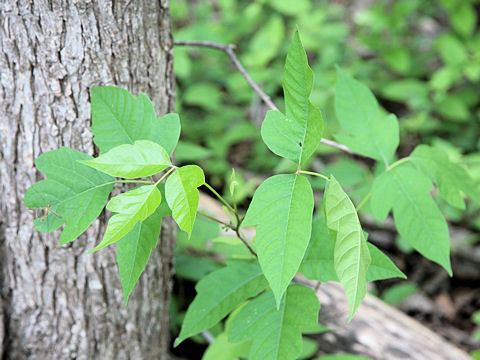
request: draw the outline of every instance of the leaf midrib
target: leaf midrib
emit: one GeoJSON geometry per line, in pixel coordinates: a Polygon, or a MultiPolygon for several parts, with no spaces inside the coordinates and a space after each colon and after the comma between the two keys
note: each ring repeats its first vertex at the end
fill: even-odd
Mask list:
{"type": "Polygon", "coordinates": [[[235,287],[231,288],[229,293],[224,293],[224,296],[220,297],[216,302],[210,302],[211,307],[210,307],[205,311],[203,315],[196,318],[197,320],[194,324],[196,325],[202,321],[211,314],[211,313],[215,308],[220,306],[223,305],[227,298],[229,297],[241,288],[245,286],[247,284],[252,282],[258,278],[262,277],[263,275],[264,274],[260,271],[248,277],[243,281],[237,284],[235,287]]]}
{"type": "MultiPolygon", "coordinates": [[[[283,240],[283,249],[285,249],[287,244],[287,235],[289,232],[288,230],[290,226],[290,213],[292,205],[293,197],[294,192],[297,179],[299,175],[297,173],[292,183],[291,192],[288,208],[287,215],[287,221],[285,226],[285,230],[283,240]]],[[[285,251],[283,255],[281,258],[281,267],[282,271],[280,281],[280,286],[282,284],[283,278],[285,271],[285,255],[286,257],[285,251]]]]}
{"type": "Polygon", "coordinates": [[[372,142],[377,152],[382,158],[385,164],[388,164],[388,162],[383,151],[379,149],[378,142],[377,142],[379,137],[376,134],[372,133],[372,129],[371,128],[373,119],[369,119],[366,115],[365,111],[362,107],[358,102],[356,96],[353,95],[355,94],[353,91],[350,84],[346,80],[345,83],[351,95],[350,98],[352,98],[357,108],[361,110],[364,119],[367,119],[366,123],[369,125],[366,128],[370,136],[371,137],[369,138],[374,140],[372,142]]]}
{"type": "MultiPolygon", "coordinates": [[[[120,126],[120,127],[123,131],[131,143],[132,145],[134,142],[134,141],[128,133],[124,125],[120,120],[120,116],[112,109],[103,97],[104,96],[100,96],[97,98],[101,99],[101,100],[106,107],[113,116],[113,117],[120,126]]],[[[134,100],[133,107],[134,108],[136,104],[135,105],[136,102],[134,100]]]]}
{"type": "MultiPolygon", "coordinates": [[[[411,199],[410,194],[404,187],[403,184],[400,180],[395,174],[395,171],[391,171],[392,177],[395,181],[397,185],[400,189],[403,195],[408,199],[409,203],[413,204],[413,208],[414,208],[417,215],[424,219],[425,217],[426,216],[421,216],[422,214],[416,202],[411,199]]],[[[433,235],[429,226],[427,226],[423,227],[426,228],[430,239],[434,239],[434,235],[433,235]]],[[[426,224],[427,225],[427,222],[425,222],[426,224]]],[[[395,203],[394,206],[395,208],[395,203]]]]}
{"type": "MultiPolygon", "coordinates": [[[[337,185],[344,195],[335,205],[334,208],[338,207],[342,202],[346,201],[348,205],[348,212],[339,218],[335,220],[337,226],[336,230],[338,239],[339,234],[342,234],[342,240],[344,239],[353,232],[357,232],[359,241],[353,246],[344,251],[342,255],[338,257],[339,260],[349,251],[352,249],[357,248],[357,260],[355,265],[355,272],[354,276],[355,282],[354,290],[353,307],[355,307],[357,300],[359,288],[360,269],[362,242],[362,230],[358,228],[360,223],[358,217],[352,210],[353,204],[349,203],[349,200],[347,196],[341,188],[339,183],[335,181],[337,185]],[[355,214],[357,221],[355,225],[355,229],[346,235],[340,232],[340,221],[350,214],[355,214]]],[[[337,275],[341,280],[346,281],[344,275],[346,268],[351,267],[347,265],[343,270],[341,275],[337,273],[337,275]]]]}

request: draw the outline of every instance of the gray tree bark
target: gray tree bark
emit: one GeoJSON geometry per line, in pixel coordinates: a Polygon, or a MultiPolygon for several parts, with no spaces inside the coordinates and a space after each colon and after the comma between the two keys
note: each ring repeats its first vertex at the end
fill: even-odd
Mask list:
{"type": "Polygon", "coordinates": [[[90,129],[89,88],[95,85],[119,85],[135,93],[141,90],[150,96],[159,115],[174,110],[174,88],[172,68],[172,43],[167,0],[94,0],[88,1],[66,0],[0,0],[0,348],[0,358],[12,359],[166,359],[169,340],[168,310],[171,287],[174,229],[171,221],[164,224],[160,241],[126,309],[123,305],[121,285],[115,260],[115,248],[110,247],[93,255],[85,254],[99,241],[104,229],[104,221],[97,221],[75,242],[65,246],[58,245],[59,233],[41,234],[33,229],[33,213],[22,204],[26,188],[43,177],[34,169],[34,159],[46,151],[66,146],[91,154],[95,152],[90,129]]]}

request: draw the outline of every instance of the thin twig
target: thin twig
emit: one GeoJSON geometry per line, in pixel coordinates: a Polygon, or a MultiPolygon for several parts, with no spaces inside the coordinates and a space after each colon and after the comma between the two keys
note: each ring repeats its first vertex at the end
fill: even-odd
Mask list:
{"type": "Polygon", "coordinates": [[[225,226],[234,231],[235,231],[235,227],[232,226],[232,225],[225,222],[221,220],[207,214],[200,210],[197,210],[197,212],[198,214],[207,218],[220,224],[225,226]]]}
{"type": "MultiPolygon", "coordinates": [[[[187,41],[179,40],[174,42],[174,45],[181,46],[194,46],[211,48],[225,52],[229,57],[236,68],[244,77],[250,86],[267,106],[270,110],[279,110],[271,100],[269,96],[255,83],[238,59],[234,51],[236,46],[232,44],[221,44],[209,41],[196,40],[194,41],[187,41]]],[[[355,152],[346,146],[338,143],[334,141],[322,138],[321,143],[338,149],[353,155],[360,155],[355,152]]]]}
{"type": "Polygon", "coordinates": [[[240,230],[240,225],[236,225],[238,226],[233,230],[236,232],[237,236],[244,244],[247,247],[249,251],[254,257],[258,257],[257,253],[253,250],[253,248],[249,245],[248,240],[246,240],[240,230]]]}
{"type": "Polygon", "coordinates": [[[208,344],[212,344],[215,340],[215,339],[211,333],[207,330],[205,330],[200,333],[204,340],[207,341],[208,344]]]}
{"type": "Polygon", "coordinates": [[[344,145],[328,139],[322,138],[321,141],[321,143],[326,145],[332,147],[336,148],[350,154],[355,155],[360,155],[344,145]]]}
{"type": "Polygon", "coordinates": [[[240,73],[241,73],[248,83],[270,109],[275,110],[279,110],[271,100],[269,96],[256,84],[239,61],[234,51],[235,45],[231,44],[225,45],[212,42],[208,41],[175,41],[173,45],[182,46],[193,46],[206,47],[223,51],[229,56],[232,62],[240,73]]]}
{"type": "Polygon", "coordinates": [[[237,236],[243,243],[254,257],[258,257],[257,253],[255,252],[248,242],[244,237],[240,230],[240,227],[241,221],[238,220],[239,219],[237,214],[237,224],[238,225],[234,226],[214,217],[207,214],[200,210],[196,210],[198,214],[218,223],[230,229],[235,232],[237,236]]]}

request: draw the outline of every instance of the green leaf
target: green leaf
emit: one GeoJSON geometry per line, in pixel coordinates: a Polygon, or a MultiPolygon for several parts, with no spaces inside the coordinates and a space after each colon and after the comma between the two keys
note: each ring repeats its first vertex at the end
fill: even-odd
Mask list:
{"type": "Polygon", "coordinates": [[[466,169],[460,165],[451,161],[446,153],[440,149],[427,146],[428,145],[421,145],[416,147],[410,156],[410,159],[414,165],[433,181],[437,184],[441,196],[452,205],[460,209],[465,209],[465,203],[463,197],[463,193],[467,195],[478,204],[480,204],[480,186],[472,178],[466,169]]]}
{"type": "Polygon", "coordinates": [[[99,215],[104,207],[115,181],[113,177],[109,176],[78,162],[78,160],[87,160],[93,157],[75,150],[62,147],[60,149],[47,152],[39,156],[35,162],[37,169],[45,174],[48,179],[34,184],[27,190],[24,200],[26,206],[30,208],[48,208],[49,213],[42,219],[37,219],[34,223],[35,227],[44,232],[52,231],[66,223],[60,238],[60,244],[65,244],[76,239],[99,215]]]}
{"type": "Polygon", "coordinates": [[[249,356],[250,360],[296,359],[302,353],[302,328],[313,326],[318,323],[318,312],[320,308],[320,304],[314,292],[310,289],[300,285],[290,285],[281,301],[279,308],[277,310],[274,294],[270,291],[262,294],[245,305],[234,318],[229,329],[229,341],[237,342],[252,339],[252,344],[249,356]]]}
{"type": "Polygon", "coordinates": [[[461,35],[467,37],[471,35],[475,29],[477,22],[477,13],[473,5],[466,2],[459,2],[457,6],[450,12],[450,21],[453,28],[461,35]]]}
{"type": "Polygon", "coordinates": [[[430,195],[433,186],[429,179],[410,164],[404,163],[385,172],[375,180],[372,190],[371,206],[373,214],[379,221],[383,221],[392,207],[396,226],[400,234],[410,245],[427,258],[443,266],[451,276],[450,253],[450,244],[447,224],[437,205],[430,195]]]}
{"type": "Polygon", "coordinates": [[[268,4],[278,11],[286,15],[291,16],[298,16],[308,12],[311,7],[311,3],[307,0],[297,0],[294,7],[290,1],[291,0],[268,0],[268,4]]]}
{"type": "Polygon", "coordinates": [[[110,175],[129,179],[145,177],[153,175],[172,165],[168,154],[159,144],[146,140],[138,140],[132,145],[126,144],[115,147],[106,153],[94,159],[80,162],[110,175]]]}
{"type": "Polygon", "coordinates": [[[248,354],[251,345],[251,341],[246,341],[238,343],[232,343],[228,341],[228,336],[225,332],[216,337],[214,342],[209,345],[202,358],[202,360],[235,360],[241,358],[239,357],[245,358],[248,354]]]}
{"type": "Polygon", "coordinates": [[[262,125],[261,134],[264,141],[273,153],[289,159],[297,163],[302,163],[314,153],[322,138],[323,120],[320,111],[309,100],[313,85],[313,73],[308,64],[308,60],[297,30],[295,36],[287,56],[284,75],[283,85],[285,100],[286,116],[278,111],[269,111],[262,125]]]}
{"type": "Polygon", "coordinates": [[[175,154],[175,160],[177,164],[189,161],[191,162],[195,162],[212,156],[215,153],[210,149],[206,148],[193,143],[179,141],[175,154]]]}
{"type": "MultiPolygon", "coordinates": [[[[334,259],[335,239],[335,232],[329,233],[324,215],[318,214],[313,221],[312,226],[312,233],[310,243],[302,263],[299,271],[309,279],[323,282],[334,281],[340,281],[335,271],[334,259]]],[[[366,273],[366,280],[367,282],[397,277],[407,278],[387,256],[371,243],[367,242],[367,246],[371,257],[371,261],[366,273]]]]}
{"type": "Polygon", "coordinates": [[[335,271],[334,260],[335,238],[330,235],[328,229],[324,212],[316,215],[312,223],[312,229],[310,242],[300,268],[299,271],[309,279],[323,282],[334,281],[339,281],[338,277],[335,271]]]}
{"type": "Polygon", "coordinates": [[[193,82],[187,88],[183,96],[183,101],[187,104],[201,107],[209,111],[213,112],[218,110],[222,105],[222,93],[220,90],[219,86],[212,83],[193,82]]]}
{"type": "Polygon", "coordinates": [[[336,242],[334,252],[334,260],[336,273],[345,290],[349,305],[350,311],[349,321],[351,320],[356,310],[366,294],[366,273],[371,259],[365,238],[354,205],[333,176],[331,176],[325,198],[325,210],[328,228],[336,232],[336,242]]]}
{"type": "Polygon", "coordinates": [[[92,87],[91,92],[92,132],[94,133],[94,141],[102,153],[106,152],[120,145],[127,144],[132,144],[137,140],[149,140],[157,143],[165,149],[168,154],[172,154],[178,141],[180,133],[180,122],[177,114],[167,114],[157,119],[153,105],[147,95],[141,93],[135,98],[126,90],[118,87],[106,86],[104,87],[92,87]]]}
{"type": "Polygon", "coordinates": [[[302,352],[298,359],[311,359],[317,352],[319,348],[319,346],[318,342],[312,339],[305,337],[303,337],[302,352]]]}
{"type": "Polygon", "coordinates": [[[205,258],[192,255],[176,254],[174,263],[175,267],[175,276],[196,282],[197,282],[204,278],[205,276],[214,271],[218,270],[224,266],[208,258],[205,258]]]}
{"type": "MultiPolygon", "coordinates": [[[[143,271],[147,263],[153,248],[155,248],[160,234],[162,218],[170,214],[170,210],[164,201],[153,213],[142,222],[138,222],[134,225],[133,229],[117,242],[117,258],[124,296],[126,307],[129,296],[143,271]]],[[[164,193],[163,189],[160,191],[164,193]]]]}
{"type": "Polygon", "coordinates": [[[247,68],[257,67],[258,68],[265,68],[270,61],[278,55],[280,46],[283,45],[285,30],[284,20],[278,14],[272,13],[270,15],[258,30],[254,32],[253,36],[249,40],[248,52],[242,58],[243,62],[247,68]]]}
{"type": "Polygon", "coordinates": [[[192,232],[192,237],[189,238],[188,234],[180,230],[177,231],[176,245],[176,250],[178,251],[185,248],[196,249],[202,251],[210,251],[210,241],[219,235],[220,228],[218,223],[204,217],[200,217],[195,220],[192,232]]]}
{"type": "Polygon", "coordinates": [[[90,253],[94,252],[119,240],[124,236],[131,231],[137,222],[141,222],[151,215],[160,204],[161,200],[161,193],[155,185],[145,185],[133,189],[119,195],[111,199],[107,205],[107,209],[115,213],[109,220],[105,233],[102,240],[90,253]]]}
{"type": "Polygon", "coordinates": [[[191,236],[199,201],[199,193],[197,188],[205,183],[205,179],[203,171],[201,168],[195,165],[186,165],[175,170],[168,178],[165,185],[166,199],[169,206],[172,210],[172,216],[182,230],[187,232],[191,236]]]}
{"type": "Polygon", "coordinates": [[[255,193],[242,225],[247,226],[258,225],[256,231],[256,242],[258,258],[263,271],[271,287],[278,305],[288,285],[299,268],[310,240],[313,208],[314,204],[313,194],[310,184],[306,178],[300,175],[290,174],[274,175],[262,183],[255,193]]]}
{"type": "Polygon", "coordinates": [[[344,133],[337,135],[337,139],[355,151],[359,153],[385,163],[388,163],[395,153],[399,143],[399,134],[398,121],[394,115],[383,116],[376,99],[369,89],[364,85],[356,80],[348,76],[337,66],[338,78],[335,93],[335,109],[336,115],[344,133]]]}
{"type": "Polygon", "coordinates": [[[213,326],[221,320],[229,313],[247,299],[256,295],[266,287],[267,283],[257,262],[250,261],[231,260],[227,262],[227,267],[214,272],[207,276],[196,285],[197,295],[189,307],[186,314],[179,336],[175,342],[175,347],[185,339],[213,326]]]}
{"type": "Polygon", "coordinates": [[[404,282],[394,285],[386,290],[382,295],[382,300],[387,303],[393,306],[399,304],[405,300],[414,293],[418,291],[418,286],[414,283],[407,282],[404,282]]]}
{"type": "Polygon", "coordinates": [[[447,32],[437,37],[435,41],[435,46],[438,51],[440,56],[445,64],[454,67],[462,66],[468,59],[468,55],[467,50],[465,46],[457,37],[452,34],[447,32]]]}
{"type": "Polygon", "coordinates": [[[366,281],[368,282],[386,279],[398,277],[405,279],[407,278],[405,274],[399,270],[395,264],[384,253],[371,243],[367,243],[368,248],[371,258],[371,262],[367,270],[366,277],[366,281]]]}

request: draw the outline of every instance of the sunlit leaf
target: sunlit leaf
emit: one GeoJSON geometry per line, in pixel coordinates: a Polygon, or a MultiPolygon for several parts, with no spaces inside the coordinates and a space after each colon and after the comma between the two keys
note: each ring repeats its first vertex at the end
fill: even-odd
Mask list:
{"type": "Polygon", "coordinates": [[[236,360],[240,358],[246,358],[248,354],[251,345],[251,341],[245,341],[237,343],[233,343],[228,341],[228,336],[225,332],[216,337],[214,342],[209,345],[202,358],[202,360],[236,360]]]}
{"type": "Polygon", "coordinates": [[[197,188],[205,183],[205,179],[203,171],[201,168],[195,165],[188,165],[176,169],[168,178],[165,186],[166,200],[172,211],[172,216],[182,230],[187,232],[190,236],[193,228],[199,201],[199,193],[197,188]]]}
{"type": "Polygon", "coordinates": [[[104,154],[94,159],[80,162],[110,175],[129,179],[145,177],[153,175],[167,168],[171,163],[168,153],[159,144],[146,140],[138,140],[133,145],[127,144],[121,145],[112,149],[104,154]]]}
{"type": "Polygon", "coordinates": [[[161,201],[161,194],[157,187],[153,185],[145,185],[133,189],[112,198],[107,205],[107,209],[115,213],[109,220],[105,233],[102,240],[91,252],[96,251],[117,241],[131,231],[137,222],[141,222],[151,215],[159,205],[161,201]]]}

